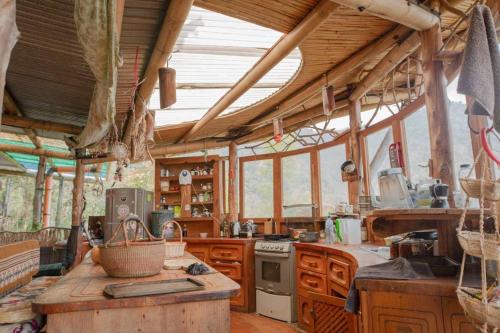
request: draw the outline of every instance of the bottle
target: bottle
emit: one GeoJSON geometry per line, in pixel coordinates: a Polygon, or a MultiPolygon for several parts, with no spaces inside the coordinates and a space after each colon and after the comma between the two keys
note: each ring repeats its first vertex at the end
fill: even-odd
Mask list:
{"type": "Polygon", "coordinates": [[[233,237],[239,237],[240,229],[241,231],[240,223],[237,221],[236,220],[233,224],[233,237]]]}
{"type": "Polygon", "coordinates": [[[219,227],[220,231],[220,237],[222,238],[226,237],[224,235],[224,225],[225,221],[222,221],[224,222],[220,224],[220,229],[219,227]]]}
{"type": "Polygon", "coordinates": [[[334,226],[333,221],[330,215],[329,215],[325,223],[325,243],[328,244],[333,244],[334,242],[334,226]]]}
{"type": "Polygon", "coordinates": [[[188,230],[186,224],[184,224],[182,230],[182,235],[183,237],[187,237],[188,235],[188,230]]]}

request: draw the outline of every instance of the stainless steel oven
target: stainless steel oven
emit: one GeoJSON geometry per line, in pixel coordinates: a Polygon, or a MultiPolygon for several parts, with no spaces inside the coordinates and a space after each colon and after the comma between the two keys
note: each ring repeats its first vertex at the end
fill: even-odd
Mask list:
{"type": "Polygon", "coordinates": [[[292,243],[288,241],[262,241],[258,240],[255,246],[255,261],[257,313],[277,319],[289,322],[296,321],[296,304],[294,258],[295,251],[292,243]]]}

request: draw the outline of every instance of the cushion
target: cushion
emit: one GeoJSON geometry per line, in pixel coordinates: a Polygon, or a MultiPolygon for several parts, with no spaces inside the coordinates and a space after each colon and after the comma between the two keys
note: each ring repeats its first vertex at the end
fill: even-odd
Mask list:
{"type": "Polygon", "coordinates": [[[31,282],[32,276],[36,274],[39,268],[40,256],[39,243],[35,240],[28,240],[26,241],[18,242],[2,246],[0,246],[0,296],[3,296],[31,282]]]}

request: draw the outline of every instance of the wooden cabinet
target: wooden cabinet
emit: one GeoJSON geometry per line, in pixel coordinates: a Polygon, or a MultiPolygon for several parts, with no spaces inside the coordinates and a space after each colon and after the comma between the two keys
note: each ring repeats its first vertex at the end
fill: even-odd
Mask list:
{"type": "Polygon", "coordinates": [[[338,255],[327,254],[326,250],[322,252],[312,250],[296,249],[296,280],[298,295],[298,318],[299,326],[308,330],[308,332],[325,332],[353,333],[358,332],[358,326],[356,316],[349,314],[344,311],[345,299],[353,275],[352,271],[354,266],[349,260],[338,255]]]}
{"type": "Polygon", "coordinates": [[[231,309],[246,312],[255,312],[255,281],[254,258],[254,249],[255,239],[203,238],[186,238],[187,245],[186,250],[201,260],[207,263],[216,270],[240,284],[241,288],[238,294],[230,299],[231,309]]]}
{"type": "Polygon", "coordinates": [[[475,332],[474,328],[464,314],[456,298],[457,297],[446,297],[421,294],[404,293],[380,291],[361,291],[362,316],[364,321],[364,333],[406,332],[409,333],[471,333],[475,332]]]}

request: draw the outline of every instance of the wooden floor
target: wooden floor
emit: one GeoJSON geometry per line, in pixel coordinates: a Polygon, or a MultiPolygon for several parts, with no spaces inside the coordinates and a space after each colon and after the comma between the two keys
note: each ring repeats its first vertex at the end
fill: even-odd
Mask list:
{"type": "Polygon", "coordinates": [[[244,313],[236,312],[231,312],[231,333],[291,333],[304,332],[298,329],[296,324],[289,324],[276,320],[271,319],[266,317],[255,314],[244,313]]]}

